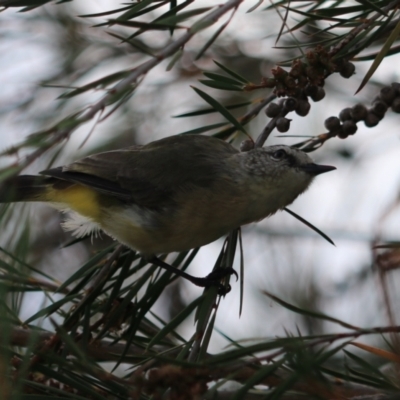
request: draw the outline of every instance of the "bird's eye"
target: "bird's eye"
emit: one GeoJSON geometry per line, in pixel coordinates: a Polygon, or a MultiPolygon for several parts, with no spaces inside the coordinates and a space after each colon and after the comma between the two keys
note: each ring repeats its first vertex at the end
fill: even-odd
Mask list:
{"type": "Polygon", "coordinates": [[[277,161],[279,161],[287,157],[287,154],[285,150],[281,149],[279,149],[272,154],[272,158],[277,161]]]}

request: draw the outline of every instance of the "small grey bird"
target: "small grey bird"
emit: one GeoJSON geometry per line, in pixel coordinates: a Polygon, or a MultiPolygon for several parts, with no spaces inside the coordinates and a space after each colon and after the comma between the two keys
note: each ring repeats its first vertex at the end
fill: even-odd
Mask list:
{"type": "Polygon", "coordinates": [[[63,224],[79,238],[99,228],[120,242],[137,251],[158,265],[166,268],[163,262],[154,256],[158,254],[191,249],[208,244],[242,225],[261,220],[286,207],[308,188],[315,176],[335,169],[334,167],[314,164],[307,154],[297,149],[282,145],[271,146],[240,152],[224,141],[212,137],[196,135],[178,135],[156,141],[144,146],[137,146],[92,155],[65,166],[42,171],[40,176],[19,176],[7,185],[8,191],[0,191],[0,202],[45,201],[63,211],[73,211],[70,220],[63,224]]]}

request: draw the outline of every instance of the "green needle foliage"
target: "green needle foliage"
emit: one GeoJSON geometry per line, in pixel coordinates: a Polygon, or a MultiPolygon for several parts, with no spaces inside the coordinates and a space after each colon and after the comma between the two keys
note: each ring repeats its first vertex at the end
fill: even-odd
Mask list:
{"type": "MultiPolygon", "coordinates": [[[[2,206],[0,212],[2,231],[0,254],[0,399],[144,399],[298,399],[397,398],[400,392],[398,326],[392,320],[385,326],[359,327],[304,305],[294,304],[277,294],[261,293],[264,302],[271,301],[313,325],[328,323],[333,332],[287,332],[287,336],[254,338],[252,331],[242,342],[221,331],[230,345],[214,353],[210,350],[220,306],[230,295],[221,296],[218,287],[210,287],[191,301],[181,301],[178,309],[167,317],[156,311],[170,286],[179,293],[180,278],[149,263],[137,253],[107,239],[86,238],[72,241],[59,231],[53,244],[40,241],[45,226],[35,230],[22,207],[2,206]],[[80,252],[84,248],[86,256],[60,281],[54,270],[63,270],[62,251],[80,252]],[[365,347],[357,353],[352,343],[372,336],[384,340],[381,347],[365,347]],[[379,366],[390,361],[394,367],[390,373],[379,366]],[[190,332],[183,334],[181,328],[186,325],[190,332]],[[46,258],[51,268],[44,269],[46,258]],[[35,303],[35,311],[26,306],[35,303]]],[[[0,0],[0,6],[9,17],[24,11],[23,21],[32,24],[46,22],[57,32],[58,68],[31,91],[25,100],[12,103],[9,110],[25,114],[37,130],[1,152],[0,182],[11,179],[36,163],[51,165],[63,158],[73,159],[69,145],[79,131],[86,130],[85,140],[112,119],[115,129],[108,129],[107,143],[100,150],[131,145],[132,125],[142,117],[131,102],[155,86],[159,92],[171,85],[183,85],[196,96],[197,107],[191,103],[187,112],[174,116],[182,121],[190,121],[190,129],[183,122],[182,134],[211,134],[231,142],[240,137],[257,146],[263,145],[273,131],[286,132],[290,126],[290,112],[304,117],[313,113],[312,102],[323,101],[325,93],[324,85],[337,73],[344,79],[357,79],[359,91],[370,84],[378,68],[391,56],[400,52],[400,1],[279,1],[275,2],[226,0],[210,6],[195,0],[140,0],[122,3],[109,10],[78,15],[73,5],[80,2],[29,0],[0,0]],[[272,29],[266,22],[263,33],[265,43],[283,50],[281,60],[272,62],[267,54],[251,57],[241,49],[242,40],[228,32],[229,26],[242,18],[242,10],[269,20],[278,18],[282,25],[274,32],[276,43],[269,42],[272,29]],[[255,121],[263,121],[265,110],[268,120],[260,134],[249,139],[248,134],[255,121]],[[99,78],[96,71],[99,64],[124,66],[99,78]],[[363,76],[355,76],[355,64],[374,60],[363,76]],[[266,63],[269,71],[262,76],[259,71],[266,63]],[[56,93],[57,101],[49,100],[48,92],[56,93]],[[157,82],[154,71],[167,78],[157,82]],[[35,107],[42,102],[46,104],[39,113],[35,107]],[[187,76],[195,76],[195,84],[187,76]]],[[[376,126],[387,113],[400,113],[400,85],[373,81],[382,90],[371,108],[350,109],[348,118],[340,117],[318,128],[321,133],[291,144],[308,152],[316,151],[329,140],[345,139],[357,131],[357,123],[364,121],[367,127],[376,126]]],[[[207,265],[207,271],[233,268],[236,257],[240,262],[240,310],[242,314],[244,278],[243,257],[240,230],[229,235],[213,265],[207,265]]],[[[388,250],[376,259],[382,275],[399,267],[399,242],[376,246],[388,250]]],[[[199,249],[168,256],[168,262],[184,271],[191,265],[199,249]]],[[[318,235],[333,244],[328,235],[292,211],[286,209],[314,238],[318,235]]],[[[235,285],[235,278],[225,277],[221,282],[225,288],[235,285]]],[[[384,306],[390,317],[393,306],[387,298],[384,306]]],[[[160,105],[155,96],[153,110],[160,105]]]]}

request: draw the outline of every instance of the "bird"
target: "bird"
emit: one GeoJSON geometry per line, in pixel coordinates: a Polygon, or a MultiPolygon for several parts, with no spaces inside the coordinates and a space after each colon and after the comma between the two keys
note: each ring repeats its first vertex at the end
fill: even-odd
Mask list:
{"type": "Polygon", "coordinates": [[[198,286],[207,286],[209,279],[193,277],[160,260],[159,255],[172,252],[178,252],[200,247],[214,241],[240,226],[259,221],[286,207],[308,188],[316,176],[337,169],[332,166],[315,164],[306,153],[294,147],[277,145],[255,148],[241,152],[225,141],[212,136],[198,135],[174,135],[140,146],[135,146],[91,155],[66,165],[45,170],[36,175],[20,175],[7,182],[0,190],[0,203],[17,202],[45,202],[63,212],[70,212],[69,218],[63,223],[63,227],[79,238],[101,230],[157,265],[185,277],[198,286]]]}

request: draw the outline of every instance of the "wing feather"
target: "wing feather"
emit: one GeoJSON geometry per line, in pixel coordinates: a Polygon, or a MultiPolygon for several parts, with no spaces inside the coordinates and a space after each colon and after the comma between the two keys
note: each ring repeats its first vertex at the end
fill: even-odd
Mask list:
{"type": "Polygon", "coordinates": [[[185,136],[174,136],[153,142],[148,145],[140,147],[136,146],[125,149],[91,155],[66,166],[43,171],[41,174],[88,186],[106,195],[112,196],[123,201],[131,201],[141,206],[149,208],[161,208],[173,203],[175,194],[179,191],[210,186],[218,174],[218,162],[239,152],[229,144],[216,138],[197,135],[187,135],[185,136]]]}

